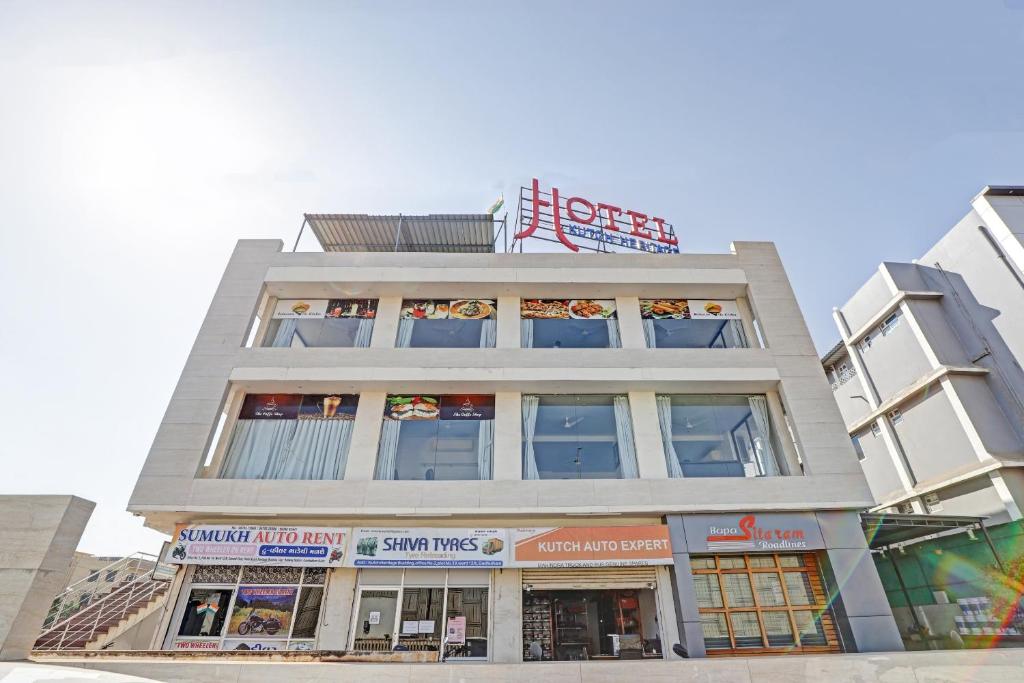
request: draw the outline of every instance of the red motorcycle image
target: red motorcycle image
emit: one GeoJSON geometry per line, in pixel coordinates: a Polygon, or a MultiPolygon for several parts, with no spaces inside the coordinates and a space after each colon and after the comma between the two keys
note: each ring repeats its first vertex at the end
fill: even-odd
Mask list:
{"type": "Polygon", "coordinates": [[[275,635],[281,628],[281,622],[277,617],[262,618],[255,610],[247,619],[238,625],[238,634],[244,636],[253,633],[265,633],[271,636],[275,635]]]}

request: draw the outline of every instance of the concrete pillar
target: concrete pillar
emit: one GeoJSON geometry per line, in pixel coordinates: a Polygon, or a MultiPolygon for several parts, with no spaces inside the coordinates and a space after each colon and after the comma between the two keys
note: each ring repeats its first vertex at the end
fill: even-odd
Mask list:
{"type": "Polygon", "coordinates": [[[642,349],[647,348],[642,326],[642,321],[640,314],[638,297],[616,297],[616,305],[620,336],[622,348],[642,349]]]}
{"type": "Polygon", "coordinates": [[[504,296],[497,299],[498,311],[496,337],[496,348],[520,348],[521,344],[520,325],[520,297],[504,296]]]}
{"type": "Polygon", "coordinates": [[[659,424],[655,394],[651,392],[629,392],[628,394],[640,479],[665,479],[669,476],[659,424]]]}
{"type": "Polygon", "coordinates": [[[0,533],[0,661],[25,660],[38,637],[54,597],[61,591],[78,543],[95,506],[93,502],[72,496],[43,496],[14,495],[0,497],[0,517],[3,521],[3,529],[0,533]]]}
{"type": "Polygon", "coordinates": [[[381,423],[387,396],[386,392],[370,391],[360,394],[344,478],[351,481],[365,481],[373,479],[380,436],[381,423]]]}
{"type": "MultiPolygon", "coordinates": [[[[706,657],[702,625],[700,620],[690,564],[690,560],[682,516],[678,515],[666,516],[673,552],[674,597],[676,602],[676,614],[680,643],[687,652],[690,658],[706,657]]],[[[673,643],[665,643],[665,648],[670,651],[673,643]]]]}
{"type": "Polygon", "coordinates": [[[522,480],[522,439],[521,392],[496,392],[495,397],[495,426],[493,476],[493,480],[522,480]]]}
{"type": "Polygon", "coordinates": [[[522,620],[522,586],[520,569],[496,569],[492,575],[492,632],[489,642],[492,662],[517,663],[523,661],[522,620]]]}
{"type": "Polygon", "coordinates": [[[867,652],[902,651],[904,646],[889,603],[866,542],[858,514],[852,511],[832,511],[815,513],[825,542],[828,561],[840,597],[835,606],[837,619],[845,622],[843,632],[854,641],[845,643],[848,651],[867,652]]]}
{"type": "Polygon", "coordinates": [[[394,348],[396,340],[402,301],[402,297],[381,297],[378,302],[378,306],[370,346],[372,348],[394,348]]]}
{"type": "Polygon", "coordinates": [[[348,650],[349,633],[355,596],[357,574],[358,570],[354,568],[334,568],[329,570],[318,637],[318,648],[324,650],[348,650]]]}

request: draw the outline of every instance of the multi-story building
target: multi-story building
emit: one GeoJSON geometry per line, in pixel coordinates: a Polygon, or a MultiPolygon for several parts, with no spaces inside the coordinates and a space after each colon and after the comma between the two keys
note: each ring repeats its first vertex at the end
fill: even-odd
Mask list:
{"type": "Polygon", "coordinates": [[[1019,360],[1024,357],[1024,187],[988,187],[972,200],[972,210],[922,257],[910,263],[885,262],[848,302],[833,313],[842,340],[822,360],[879,511],[988,517],[989,525],[1020,520],[1024,501],[1024,376],[1019,360]]]}
{"type": "MultiPolygon", "coordinates": [[[[306,217],[324,252],[287,254],[277,240],[243,240],[235,247],[128,505],[152,527],[173,535],[169,560],[180,564],[157,646],[169,649],[302,649],[368,651],[398,659],[438,657],[499,661],[674,657],[673,644],[688,656],[902,649],[901,641],[865,543],[857,512],[872,500],[775,247],[765,242],[737,242],[729,253],[494,253],[495,224],[489,215],[409,216],[315,215],[306,217]]],[[[645,252],[664,250],[638,227],[645,252]]]]}

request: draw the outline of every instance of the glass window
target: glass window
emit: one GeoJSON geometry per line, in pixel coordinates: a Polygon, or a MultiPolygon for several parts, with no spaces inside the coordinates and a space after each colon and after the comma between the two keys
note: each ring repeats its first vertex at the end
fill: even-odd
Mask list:
{"type": "Polygon", "coordinates": [[[799,635],[801,645],[806,646],[810,645],[817,646],[823,646],[827,644],[827,639],[821,623],[820,613],[811,611],[795,611],[793,614],[799,635]]]}
{"type": "Polygon", "coordinates": [[[785,572],[783,575],[790,604],[795,605],[808,605],[813,604],[813,595],[811,586],[808,575],[803,572],[785,572]]]}
{"type": "Polygon", "coordinates": [[[477,299],[456,300],[404,300],[401,312],[396,347],[403,348],[490,348],[495,346],[497,305],[495,300],[477,299]]]}
{"type": "Polygon", "coordinates": [[[581,396],[524,396],[524,424],[523,449],[524,479],[609,479],[624,478],[625,474],[635,478],[635,454],[625,463],[627,472],[624,472],[623,450],[632,454],[633,443],[620,444],[621,422],[629,420],[627,399],[623,397],[585,395],[581,396]]]}
{"type": "Polygon", "coordinates": [[[698,607],[707,608],[719,608],[723,607],[722,595],[717,576],[712,574],[702,574],[694,576],[694,581],[696,596],[698,607]]]}
{"type": "Polygon", "coordinates": [[[721,577],[730,608],[749,607],[754,607],[755,605],[749,577],[747,574],[723,574],[721,577]]]}
{"type": "Polygon", "coordinates": [[[178,636],[211,637],[220,637],[222,633],[233,591],[229,589],[209,588],[193,588],[190,592],[178,632],[178,636]]]}
{"type": "Polygon", "coordinates": [[[358,396],[341,394],[313,395],[289,394],[249,394],[245,398],[233,431],[220,473],[222,479],[332,480],[343,479],[358,400],[358,396]]]}
{"type": "Polygon", "coordinates": [[[262,346],[299,348],[308,347],[369,347],[378,300],[368,299],[335,299],[331,300],[279,300],[276,305],[273,319],[269,323],[262,346]]]}
{"type": "Polygon", "coordinates": [[[782,587],[782,583],[777,573],[755,573],[753,576],[754,583],[757,594],[757,601],[759,606],[766,607],[782,606],[786,604],[785,598],[782,587]]]}
{"type": "Polygon", "coordinates": [[[762,618],[769,645],[774,647],[791,645],[795,643],[792,627],[789,619],[789,615],[787,611],[766,611],[762,613],[762,618]]]}
{"type": "Polygon", "coordinates": [[[724,612],[718,612],[716,613],[705,613],[700,615],[705,644],[706,649],[727,649],[731,647],[731,642],[724,612]]]}
{"type": "Polygon", "coordinates": [[[466,642],[462,644],[449,644],[446,653],[447,657],[467,658],[486,658],[488,650],[488,610],[489,590],[483,587],[463,588],[449,586],[448,590],[446,619],[450,620],[461,617],[466,620],[466,642]]]}
{"type": "Polygon", "coordinates": [[[692,569],[715,569],[715,559],[713,556],[709,557],[691,556],[690,561],[690,565],[692,569]]]}
{"type": "Polygon", "coordinates": [[[387,480],[467,480],[490,479],[493,454],[494,397],[475,395],[444,395],[440,396],[390,396],[385,410],[378,456],[377,478],[387,480]]]}
{"type": "Polygon", "coordinates": [[[521,303],[521,340],[523,348],[616,348],[621,346],[614,300],[569,299],[557,300],[524,299],[521,303]]]}
{"type": "Polygon", "coordinates": [[[392,642],[399,595],[399,590],[367,590],[363,589],[360,596],[353,646],[355,650],[374,651],[391,651],[393,646],[392,642]]]}
{"type": "Polygon", "coordinates": [[[735,647],[739,648],[754,647],[762,647],[763,643],[760,626],[757,613],[753,612],[735,612],[730,614],[730,620],[732,624],[735,643],[735,647]]]}
{"type": "Polygon", "coordinates": [[[828,604],[819,584],[811,580],[817,567],[814,554],[782,555],[757,553],[740,556],[717,556],[717,569],[713,564],[692,568],[696,604],[704,625],[705,645],[709,650],[737,650],[756,647],[825,648],[838,651],[838,644],[828,611],[828,604]],[[731,632],[724,630],[726,623],[731,625],[731,632]]]}
{"type": "Polygon", "coordinates": [[[649,348],[743,348],[747,347],[738,308],[735,301],[723,301],[672,299],[640,299],[640,306],[646,342],[649,348]]]}
{"type": "Polygon", "coordinates": [[[670,471],[676,476],[693,477],[752,477],[778,475],[778,470],[770,433],[765,433],[765,428],[769,427],[766,398],[761,396],[697,395],[658,396],[659,417],[663,423],[668,419],[670,424],[663,437],[668,436],[672,442],[665,445],[670,458],[673,453],[677,463],[669,462],[670,471]]]}

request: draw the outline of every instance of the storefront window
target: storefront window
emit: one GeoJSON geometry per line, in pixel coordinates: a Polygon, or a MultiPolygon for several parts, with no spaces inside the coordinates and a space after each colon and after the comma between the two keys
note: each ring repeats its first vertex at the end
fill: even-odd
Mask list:
{"type": "Polygon", "coordinates": [[[669,472],[672,477],[747,477],[774,476],[779,474],[775,453],[766,398],[761,396],[691,395],[662,395],[656,399],[669,472]]]}
{"type": "Polygon", "coordinates": [[[376,479],[385,480],[486,480],[491,478],[494,431],[494,397],[477,395],[388,396],[379,447],[376,479]]]}
{"type": "Polygon", "coordinates": [[[521,343],[523,348],[616,348],[621,346],[617,317],[614,300],[566,299],[561,300],[541,299],[522,299],[521,304],[521,343]]]}
{"type": "Polygon", "coordinates": [[[496,301],[487,299],[464,299],[460,300],[405,300],[402,307],[396,344],[400,348],[490,348],[495,347],[497,306],[496,301]]]}
{"type": "Polygon", "coordinates": [[[213,565],[194,567],[186,599],[181,607],[179,626],[172,647],[177,650],[259,650],[314,649],[321,608],[326,573],[322,569],[308,568],[213,565]]]}
{"type": "Polygon", "coordinates": [[[646,342],[649,348],[746,348],[747,344],[743,330],[739,310],[735,301],[688,300],[682,299],[640,299],[640,305],[646,342]]]}
{"type": "Polygon", "coordinates": [[[624,396],[590,395],[570,396],[566,395],[540,396],[523,396],[523,479],[614,479],[639,477],[638,473],[628,398],[624,396]]]}
{"type": "Polygon", "coordinates": [[[315,347],[369,347],[377,305],[377,299],[336,299],[331,300],[279,300],[263,340],[263,346],[292,348],[315,347]]]}
{"type": "Polygon", "coordinates": [[[599,659],[637,659],[662,656],[656,613],[655,591],[650,589],[600,590],[532,590],[523,593],[523,644],[525,661],[570,661],[599,659]]]}
{"type": "Polygon", "coordinates": [[[398,651],[438,651],[444,646],[446,659],[486,659],[488,650],[489,572],[478,570],[362,570],[352,645],[352,650],[377,652],[398,651]]]}
{"type": "Polygon", "coordinates": [[[767,650],[777,647],[821,650],[838,650],[837,638],[813,555],[788,555],[761,554],[742,556],[692,556],[691,562],[696,600],[702,623],[706,648],[709,654],[727,654],[738,651],[767,650]]]}
{"type": "Polygon", "coordinates": [[[348,454],[358,397],[354,395],[249,394],[245,398],[228,447],[220,477],[227,479],[332,480],[343,478],[348,454]]]}

